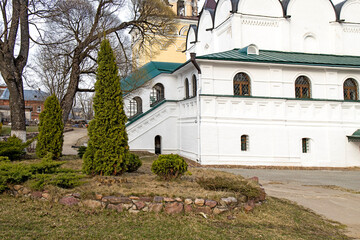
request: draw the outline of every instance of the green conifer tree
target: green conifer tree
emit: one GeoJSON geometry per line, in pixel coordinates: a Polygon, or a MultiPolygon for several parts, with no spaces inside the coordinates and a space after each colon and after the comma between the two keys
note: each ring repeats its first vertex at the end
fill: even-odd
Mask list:
{"type": "Polygon", "coordinates": [[[48,152],[53,153],[54,159],[58,159],[61,155],[63,146],[63,136],[64,126],[62,118],[62,110],[60,106],[59,102],[56,96],[52,95],[47,98],[44,104],[44,109],[40,115],[39,134],[37,140],[36,152],[37,156],[41,158],[45,156],[48,152]]]}
{"type": "Polygon", "coordinates": [[[126,171],[126,156],[128,153],[128,139],[125,127],[127,118],[123,109],[123,101],[119,75],[112,49],[108,40],[103,40],[98,55],[98,66],[95,87],[95,94],[93,104],[95,115],[88,128],[89,140],[87,149],[83,157],[84,161],[83,168],[84,173],[100,175],[115,175],[120,174],[126,171]]]}

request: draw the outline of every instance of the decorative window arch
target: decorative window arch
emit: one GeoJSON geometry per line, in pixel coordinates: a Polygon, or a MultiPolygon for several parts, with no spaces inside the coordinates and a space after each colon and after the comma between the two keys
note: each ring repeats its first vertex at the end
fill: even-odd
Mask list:
{"type": "Polygon", "coordinates": [[[241,138],[241,151],[249,151],[249,136],[247,135],[242,135],[241,138]]]}
{"type": "Polygon", "coordinates": [[[250,96],[251,85],[250,84],[250,77],[245,73],[241,72],[236,74],[233,80],[233,83],[234,95],[243,96],[250,96]]]}
{"type": "Polygon", "coordinates": [[[130,111],[128,112],[130,112],[129,116],[130,118],[142,113],[142,100],[141,98],[137,96],[138,97],[134,97],[131,101],[130,99],[130,108],[129,106],[130,111]]]}
{"type": "Polygon", "coordinates": [[[192,80],[192,86],[193,92],[193,96],[197,96],[197,79],[195,75],[193,75],[192,80]]]}
{"type": "Polygon", "coordinates": [[[309,153],[310,151],[310,139],[308,138],[302,138],[302,153],[309,153]]]}
{"type": "Polygon", "coordinates": [[[344,99],[345,100],[358,100],[358,89],[357,82],[356,80],[352,78],[347,78],[349,79],[346,79],[343,85],[344,99]]]}
{"type": "Polygon", "coordinates": [[[165,99],[164,91],[164,87],[161,83],[157,83],[152,89],[150,95],[150,106],[154,106],[155,105],[164,99],[165,99]]]}
{"type": "Polygon", "coordinates": [[[184,86],[185,84],[185,97],[186,99],[189,98],[189,81],[187,77],[185,80],[184,86]]]}
{"type": "Polygon", "coordinates": [[[300,76],[296,79],[295,84],[295,97],[298,98],[311,98],[311,94],[310,81],[308,77],[304,76],[300,76]]]}

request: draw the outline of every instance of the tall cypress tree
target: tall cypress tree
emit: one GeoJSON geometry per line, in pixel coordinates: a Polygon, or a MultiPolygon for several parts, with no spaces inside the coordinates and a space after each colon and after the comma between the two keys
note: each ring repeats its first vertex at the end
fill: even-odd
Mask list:
{"type": "Polygon", "coordinates": [[[95,87],[95,93],[93,105],[95,114],[94,118],[90,123],[88,130],[89,136],[88,146],[83,158],[84,159],[83,170],[86,174],[109,175],[116,175],[126,171],[126,156],[128,152],[128,137],[126,132],[125,125],[127,118],[123,109],[123,101],[119,75],[112,49],[108,40],[103,40],[98,55],[98,66],[95,87]]]}
{"type": "Polygon", "coordinates": [[[59,102],[56,96],[52,95],[47,98],[44,104],[44,109],[40,115],[39,134],[37,140],[36,153],[38,157],[43,157],[49,152],[53,153],[54,158],[58,159],[61,156],[63,144],[63,133],[64,127],[62,117],[62,110],[60,106],[59,102]]]}

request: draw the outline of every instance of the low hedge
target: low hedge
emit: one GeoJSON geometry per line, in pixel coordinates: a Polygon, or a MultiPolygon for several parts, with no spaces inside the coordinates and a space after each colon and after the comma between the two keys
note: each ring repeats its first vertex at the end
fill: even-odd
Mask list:
{"type": "Polygon", "coordinates": [[[126,162],[127,161],[126,165],[127,169],[127,172],[134,172],[138,170],[142,165],[142,162],[138,156],[132,153],[128,153],[126,162]]]}
{"type": "Polygon", "coordinates": [[[151,168],[152,172],[159,176],[161,178],[165,180],[170,180],[175,179],[181,176],[186,172],[187,172],[188,165],[184,159],[180,156],[176,154],[172,154],[168,155],[160,155],[157,160],[154,161],[151,168]]]}

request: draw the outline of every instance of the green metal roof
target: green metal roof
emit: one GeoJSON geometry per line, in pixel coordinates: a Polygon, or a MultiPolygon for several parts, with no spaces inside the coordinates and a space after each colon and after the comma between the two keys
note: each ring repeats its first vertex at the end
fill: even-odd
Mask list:
{"type": "Polygon", "coordinates": [[[356,68],[360,68],[360,57],[356,56],[328,55],[330,54],[311,54],[307,53],[287,52],[264,50],[259,50],[259,55],[251,54],[247,55],[247,47],[240,49],[235,49],[228,51],[200,56],[197,56],[197,59],[220,60],[242,62],[254,62],[267,63],[284,64],[305,65],[320,66],[339,67],[356,68]]]}
{"type": "Polygon", "coordinates": [[[150,62],[140,68],[124,79],[121,80],[121,87],[124,93],[128,92],[139,87],[148,81],[163,73],[166,73],[170,74],[183,64],[182,63],[162,62],[150,62]]]}
{"type": "Polygon", "coordinates": [[[358,130],[354,132],[351,136],[346,136],[348,137],[348,141],[351,142],[360,142],[360,129],[358,129],[358,130]]]}

